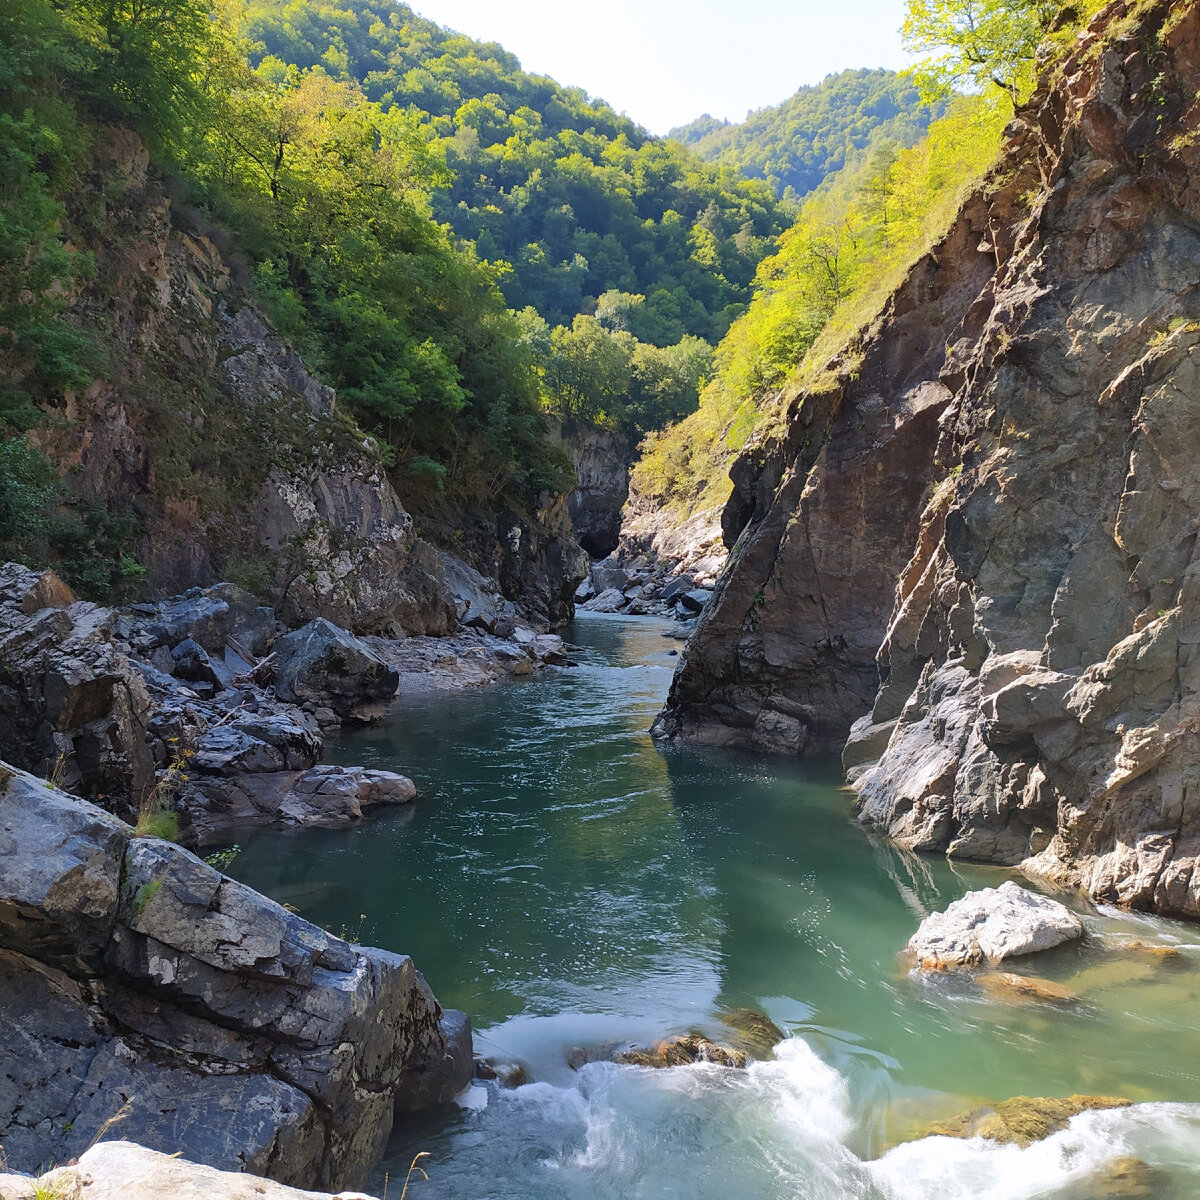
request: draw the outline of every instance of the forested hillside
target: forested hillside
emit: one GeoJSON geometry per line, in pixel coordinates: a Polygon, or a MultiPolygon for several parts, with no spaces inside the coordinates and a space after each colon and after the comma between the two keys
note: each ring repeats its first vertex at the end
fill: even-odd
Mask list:
{"type": "Polygon", "coordinates": [[[883,155],[888,145],[913,146],[940,110],[942,105],[924,101],[910,78],[883,69],[858,69],[828,75],[820,84],[802,88],[781,104],[754,111],[741,123],[722,122],[706,115],[668,135],[719,166],[734,168],[747,177],[765,180],[776,195],[799,201],[829,176],[874,147],[883,155]]]}
{"type": "Polygon", "coordinates": [[[747,303],[756,265],[788,220],[767,188],[730,170],[705,165],[581,92],[525,72],[503,48],[452,33],[387,0],[339,0],[336,4],[253,0],[246,31],[259,75],[284,83],[289,65],[360,85],[366,98],[384,111],[402,110],[418,120],[432,150],[444,158],[452,177],[434,196],[434,214],[478,247],[480,258],[512,264],[497,280],[511,308],[533,307],[552,325],[570,325],[576,314],[592,311],[600,297],[611,290],[645,297],[629,314],[629,329],[639,340],[667,347],[687,333],[716,342],[747,303]]]}
{"type": "Polygon", "coordinates": [[[748,443],[782,417],[786,401],[803,384],[811,384],[822,365],[858,326],[868,323],[911,264],[944,232],[961,198],[998,155],[1001,130],[1011,114],[1011,104],[1001,92],[955,100],[922,140],[909,149],[890,145],[833,176],[811,194],[774,254],[760,264],[753,304],[716,349],[714,377],[704,391],[697,411],[655,437],[635,470],[633,485],[644,498],[682,513],[723,505],[730,492],[729,465],[748,443]]]}

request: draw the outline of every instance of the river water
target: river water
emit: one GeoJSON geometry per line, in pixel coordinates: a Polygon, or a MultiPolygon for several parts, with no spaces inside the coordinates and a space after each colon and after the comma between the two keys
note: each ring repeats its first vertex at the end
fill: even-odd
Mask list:
{"type": "Polygon", "coordinates": [[[675,661],[665,621],[585,615],[566,631],[580,665],[472,693],[404,696],[386,720],[331,744],[330,759],[400,770],[418,783],[417,803],[346,829],[261,834],[246,840],[231,873],[328,928],[413,957],[444,1004],[472,1014],[478,1054],[523,1065],[531,1082],[512,1090],[478,1082],[449,1110],[420,1119],[395,1136],[372,1186],[397,1198],[411,1158],[423,1150],[431,1182],[414,1178],[410,1200],[732,1200],[935,1200],[1200,1196],[1200,928],[1076,905],[1090,931],[1086,941],[1018,966],[1067,984],[1082,1000],[1070,1007],[999,1001],[954,978],[910,979],[896,957],[923,916],[974,888],[1000,883],[1008,872],[910,855],[856,827],[837,767],[654,745],[646,732],[666,693],[675,661]],[[570,1069],[570,1051],[697,1030],[720,1042],[737,1037],[719,1018],[741,1006],[766,1012],[788,1035],[771,1058],[741,1071],[702,1064],[659,1071],[601,1061],[570,1069]],[[1079,1116],[1069,1129],[1027,1149],[944,1138],[909,1139],[938,1117],[1014,1095],[1079,1093],[1127,1096],[1135,1107],[1079,1116]],[[1170,965],[1128,946],[1132,941],[1180,948],[1170,965]],[[1106,1181],[1114,1163],[1132,1157],[1153,1170],[1121,1164],[1123,1186],[1106,1181]]]}

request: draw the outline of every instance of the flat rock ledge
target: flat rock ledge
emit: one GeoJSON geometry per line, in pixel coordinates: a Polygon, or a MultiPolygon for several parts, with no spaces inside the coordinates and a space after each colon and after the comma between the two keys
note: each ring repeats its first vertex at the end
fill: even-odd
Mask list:
{"type": "Polygon", "coordinates": [[[998,888],[989,888],[970,893],[948,906],[945,912],[932,914],[923,921],[905,948],[921,969],[935,970],[977,966],[1049,949],[1082,936],[1085,930],[1078,917],[1062,904],[1007,881],[998,888]]]}
{"type": "Polygon", "coordinates": [[[86,1151],[76,1164],[50,1171],[39,1177],[0,1174],[0,1200],[36,1200],[40,1197],[53,1197],[57,1200],[373,1200],[359,1192],[326,1193],[301,1190],[251,1176],[221,1171],[123,1141],[102,1142],[86,1151]]]}

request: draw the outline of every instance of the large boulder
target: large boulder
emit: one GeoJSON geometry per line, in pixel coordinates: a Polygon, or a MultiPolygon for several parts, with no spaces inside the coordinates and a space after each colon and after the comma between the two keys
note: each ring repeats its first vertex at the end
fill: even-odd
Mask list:
{"type": "Polygon", "coordinates": [[[1082,936],[1084,929],[1080,919],[1062,904],[1007,881],[999,887],[972,892],[951,904],[943,913],[933,913],[925,919],[907,945],[907,950],[922,968],[939,969],[999,962],[1009,958],[1046,950],[1082,936]]]}
{"type": "Polygon", "coordinates": [[[223,1169],[266,1174],[284,1183],[335,1186],[357,1182],[380,1154],[407,1089],[434,1102],[458,1087],[460,1047],[470,1036],[439,1005],[409,958],[344,942],[231,879],[177,845],[142,837],[91,804],[65,795],[24,773],[5,769],[0,784],[0,1004],[6,1016],[0,1031],[0,1134],[10,1168],[28,1171],[80,1155],[116,1117],[123,1137],[223,1169]]]}
{"type": "Polygon", "coordinates": [[[276,664],[275,696],[287,702],[329,708],[344,719],[368,720],[381,715],[383,707],[395,694],[400,676],[361,640],[323,618],[318,618],[302,628],[278,639],[275,646],[276,664]]]}

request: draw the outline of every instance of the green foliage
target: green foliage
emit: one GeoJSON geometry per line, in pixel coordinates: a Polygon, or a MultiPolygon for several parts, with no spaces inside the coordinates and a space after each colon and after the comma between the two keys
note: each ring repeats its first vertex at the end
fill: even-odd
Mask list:
{"type": "Polygon", "coordinates": [[[909,0],[902,33],[908,50],[928,56],[914,74],[924,95],[947,95],[955,88],[964,86],[977,89],[993,85],[1007,92],[1015,103],[1032,89],[1035,52],[1055,16],[1063,6],[1060,0],[909,0]]]}
{"type": "Polygon", "coordinates": [[[226,848],[209,854],[203,859],[207,864],[222,873],[226,873],[228,869],[236,858],[241,852],[241,847],[237,843],[226,848]]]}
{"type": "MultiPolygon", "coordinates": [[[[135,829],[136,836],[157,838],[172,842],[178,842],[180,837],[179,814],[174,811],[154,810],[140,813],[135,829]]],[[[139,902],[143,908],[155,894],[152,889],[143,901],[139,895],[139,902]]],[[[157,881],[147,886],[156,890],[157,881]]]]}
{"type": "Polygon", "coordinates": [[[570,327],[559,326],[550,332],[532,310],[525,310],[526,338],[550,343],[543,376],[544,405],[565,420],[585,422],[620,433],[629,440],[637,440],[644,433],[680,419],[695,408],[701,388],[712,371],[713,351],[707,342],[687,335],[674,346],[660,347],[639,340],[625,328],[614,328],[597,316],[577,316],[570,327]]]}
{"type": "Polygon", "coordinates": [[[52,513],[59,499],[60,485],[57,474],[46,457],[28,445],[23,437],[0,441],[0,561],[17,561],[33,567],[43,558],[51,529],[52,513]]]}
{"type": "Polygon", "coordinates": [[[859,69],[827,76],[819,85],[802,88],[781,104],[750,113],[742,123],[718,122],[707,115],[668,134],[706,159],[768,182],[775,194],[799,201],[823,181],[881,141],[910,146],[920,139],[941,106],[923,103],[913,83],[903,76],[884,70],[859,69]]]}
{"type": "Polygon", "coordinates": [[[384,112],[410,112],[443,155],[454,177],[431,196],[434,215],[475,245],[482,260],[512,265],[497,278],[506,301],[513,309],[532,305],[553,325],[567,326],[612,289],[645,297],[638,337],[662,346],[676,344],[685,333],[716,341],[748,301],[755,268],[773,236],[782,231],[787,219],[766,188],[727,169],[713,168],[645,131],[601,102],[521,70],[516,59],[498,46],[473,41],[417,17],[407,6],[382,0],[251,0],[247,33],[256,46],[255,60],[277,77],[292,69],[326,71],[338,80],[355,81],[384,112]]]}
{"type": "Polygon", "coordinates": [[[89,383],[96,358],[90,337],[64,319],[67,291],[91,269],[89,257],[69,250],[61,241],[60,226],[65,210],[58,196],[74,184],[76,163],[85,144],[72,108],[58,96],[56,80],[78,68],[81,62],[60,13],[41,0],[14,0],[0,7],[0,192],[5,198],[0,210],[0,432],[26,430],[40,422],[39,399],[89,383]]]}
{"type": "Polygon", "coordinates": [[[784,385],[812,384],[817,369],[857,330],[869,322],[914,261],[945,232],[965,194],[997,158],[1002,130],[1012,112],[1007,94],[993,90],[991,94],[956,98],[922,141],[912,148],[883,144],[811,193],[792,228],[779,239],[776,252],[759,267],[754,303],[717,348],[715,379],[704,389],[697,412],[648,441],[632,486],[663,504],[694,511],[723,504],[729,493],[727,468],[731,458],[780,414],[775,399],[784,385]]]}

